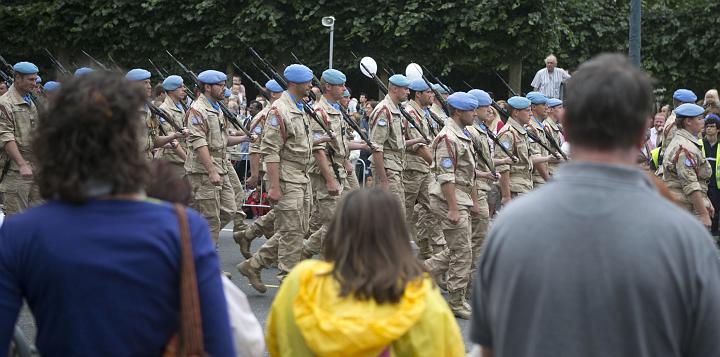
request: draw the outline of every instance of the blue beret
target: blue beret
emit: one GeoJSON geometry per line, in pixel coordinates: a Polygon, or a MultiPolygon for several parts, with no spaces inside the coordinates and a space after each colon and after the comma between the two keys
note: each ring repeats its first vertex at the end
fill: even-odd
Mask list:
{"type": "Polygon", "coordinates": [[[36,84],[38,84],[42,82],[42,80],[41,76],[38,75],[36,79],[36,84]]]}
{"type": "Polygon", "coordinates": [[[198,79],[201,83],[208,84],[215,84],[225,82],[227,78],[226,74],[222,72],[214,70],[207,70],[202,72],[198,74],[198,79]]]}
{"type": "Polygon", "coordinates": [[[478,102],[473,95],[463,92],[455,92],[449,96],[447,100],[449,105],[457,110],[468,111],[475,110],[478,106],[478,102]]]}
{"type": "Polygon", "coordinates": [[[420,79],[415,79],[411,81],[409,85],[409,89],[420,92],[423,91],[430,89],[430,88],[427,84],[423,79],[419,78],[420,79]]]}
{"type": "Polygon", "coordinates": [[[674,92],[673,97],[675,100],[686,103],[693,103],[697,100],[697,96],[691,91],[686,89],[679,89],[674,92]]]}
{"type": "Polygon", "coordinates": [[[441,94],[448,94],[448,92],[444,87],[439,84],[432,84],[432,88],[437,91],[441,94]]]}
{"type": "Polygon", "coordinates": [[[348,89],[345,89],[343,93],[343,97],[350,97],[350,93],[348,89]]]}
{"type": "Polygon", "coordinates": [[[478,102],[478,107],[486,106],[490,106],[492,102],[492,100],[488,93],[482,90],[477,89],[473,89],[468,92],[468,93],[474,96],[478,102]]]}
{"type": "Polygon", "coordinates": [[[531,104],[536,105],[543,105],[547,103],[547,97],[541,93],[539,92],[529,92],[526,96],[526,98],[530,100],[531,104]]]}
{"type": "Polygon", "coordinates": [[[149,79],[151,77],[151,73],[148,71],[144,69],[137,68],[131,70],[127,72],[125,78],[130,81],[141,81],[149,79]]]}
{"type": "Polygon", "coordinates": [[[230,89],[226,87],[224,90],[224,96],[225,98],[229,98],[232,94],[231,90],[230,89]]]}
{"type": "Polygon", "coordinates": [[[43,87],[45,92],[51,92],[56,90],[60,88],[61,84],[59,82],[53,81],[48,81],[43,87]]]}
{"type": "Polygon", "coordinates": [[[298,83],[305,83],[311,81],[313,77],[313,73],[311,69],[306,66],[299,64],[291,64],[285,68],[284,72],[284,76],[289,82],[298,83]]]}
{"type": "Polygon", "coordinates": [[[675,113],[677,117],[694,117],[702,115],[704,112],[704,108],[698,105],[691,103],[686,103],[679,106],[675,109],[675,113]]]}
{"type": "Polygon", "coordinates": [[[80,77],[86,74],[90,73],[94,71],[92,68],[84,67],[80,67],[82,68],[78,68],[74,73],[75,78],[76,77],[80,77]]]}
{"type": "Polygon", "coordinates": [[[272,92],[276,93],[280,93],[284,91],[283,90],[281,86],[274,80],[270,80],[265,84],[265,88],[272,92]]]}
{"type": "Polygon", "coordinates": [[[339,71],[334,69],[330,69],[326,70],[322,73],[321,78],[326,82],[333,85],[341,85],[345,83],[346,81],[346,75],[339,71]]]}
{"type": "Polygon", "coordinates": [[[394,85],[400,87],[407,87],[411,84],[410,83],[409,79],[405,76],[400,74],[394,74],[396,75],[392,75],[389,79],[389,82],[394,85]]]}
{"type": "Polygon", "coordinates": [[[515,96],[508,99],[507,103],[513,108],[517,110],[522,110],[527,108],[531,105],[531,101],[527,98],[518,96],[515,96]]]}
{"type": "Polygon", "coordinates": [[[24,62],[19,62],[14,65],[13,68],[14,72],[21,74],[34,74],[39,72],[39,71],[38,67],[34,64],[29,62],[26,62],[22,61],[24,62]]]}
{"type": "Polygon", "coordinates": [[[551,108],[564,105],[563,104],[563,101],[559,99],[555,98],[551,98],[547,100],[547,106],[551,108]]]}
{"type": "Polygon", "coordinates": [[[183,78],[177,75],[170,75],[163,81],[162,85],[164,90],[168,91],[172,91],[177,89],[183,85],[183,78]]]}

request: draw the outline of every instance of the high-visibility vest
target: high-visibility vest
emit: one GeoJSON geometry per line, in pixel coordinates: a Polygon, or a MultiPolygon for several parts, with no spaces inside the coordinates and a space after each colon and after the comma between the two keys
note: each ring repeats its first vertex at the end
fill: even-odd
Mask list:
{"type": "Polygon", "coordinates": [[[654,164],[653,168],[658,168],[659,166],[659,155],[661,148],[662,147],[658,147],[650,151],[652,163],[654,164]]]}
{"type": "MultiPolygon", "coordinates": [[[[707,158],[707,160],[710,160],[715,161],[715,171],[716,187],[720,188],[720,165],[717,164],[720,160],[720,143],[717,144],[716,154],[714,158],[712,157],[707,158]]],[[[701,147],[703,156],[706,156],[705,151],[703,140],[702,138],[701,138],[697,140],[701,147]]]]}

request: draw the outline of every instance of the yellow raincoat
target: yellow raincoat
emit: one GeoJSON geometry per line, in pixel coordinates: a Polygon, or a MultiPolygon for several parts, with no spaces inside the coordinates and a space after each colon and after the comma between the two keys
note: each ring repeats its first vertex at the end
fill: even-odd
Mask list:
{"type": "Polygon", "coordinates": [[[378,356],[389,346],[391,356],[464,356],[464,345],[455,319],[437,288],[432,286],[431,278],[427,277],[420,282],[408,284],[399,303],[395,304],[377,304],[371,300],[362,301],[351,297],[339,298],[339,284],[329,273],[332,269],[332,263],[314,260],[306,260],[295,267],[284,281],[272,305],[267,323],[266,340],[270,356],[341,356],[345,357],[360,356],[378,356]]]}

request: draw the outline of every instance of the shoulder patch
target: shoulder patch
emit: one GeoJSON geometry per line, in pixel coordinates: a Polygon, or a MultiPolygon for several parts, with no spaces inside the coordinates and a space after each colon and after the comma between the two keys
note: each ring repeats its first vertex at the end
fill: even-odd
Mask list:
{"type": "Polygon", "coordinates": [[[510,141],[502,141],[500,142],[501,144],[504,148],[509,150],[511,148],[511,144],[510,141]]]}
{"type": "Polygon", "coordinates": [[[323,132],[321,132],[315,131],[317,132],[313,132],[313,140],[316,141],[317,141],[321,139],[323,135],[323,132]]]}
{"type": "Polygon", "coordinates": [[[278,125],[278,121],[277,117],[273,116],[271,116],[269,121],[270,125],[274,127],[277,127],[278,125]]]}
{"type": "Polygon", "coordinates": [[[381,118],[377,121],[377,125],[382,126],[386,126],[387,124],[386,120],[381,118]]]}
{"type": "Polygon", "coordinates": [[[449,157],[444,157],[441,161],[441,167],[445,168],[446,169],[452,168],[453,164],[452,159],[449,157]]]}
{"type": "Polygon", "coordinates": [[[254,128],[253,132],[256,134],[261,134],[262,132],[262,125],[258,125],[254,128]]]}
{"type": "Polygon", "coordinates": [[[684,163],[686,167],[692,167],[694,166],[692,162],[689,158],[685,158],[684,163]]]}
{"type": "Polygon", "coordinates": [[[536,141],[532,139],[533,138],[528,137],[528,141],[529,143],[533,143],[536,141]]]}
{"type": "Polygon", "coordinates": [[[191,123],[194,125],[201,125],[202,123],[202,122],[201,118],[196,115],[193,115],[191,118],[191,123]]]}

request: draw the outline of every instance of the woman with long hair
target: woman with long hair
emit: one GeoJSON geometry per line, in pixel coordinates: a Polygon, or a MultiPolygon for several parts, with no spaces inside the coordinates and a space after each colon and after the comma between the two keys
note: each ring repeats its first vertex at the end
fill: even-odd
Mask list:
{"type": "Polygon", "coordinates": [[[274,301],[268,318],[266,336],[270,356],[464,356],[463,342],[455,319],[437,288],[413,253],[409,241],[409,235],[399,203],[387,191],[379,189],[352,190],[341,202],[329,227],[324,244],[324,261],[307,260],[296,266],[284,281],[274,301]]]}

